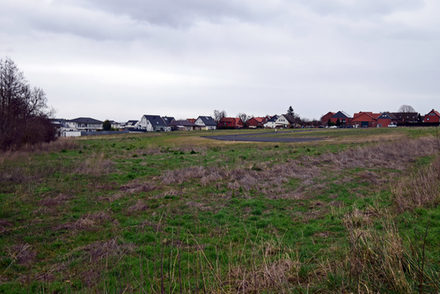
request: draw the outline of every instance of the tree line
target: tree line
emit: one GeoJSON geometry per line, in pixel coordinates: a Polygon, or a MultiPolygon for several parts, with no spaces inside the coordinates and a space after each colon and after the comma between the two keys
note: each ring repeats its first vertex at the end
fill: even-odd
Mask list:
{"type": "Polygon", "coordinates": [[[5,150],[14,149],[26,144],[32,144],[51,141],[56,139],[56,130],[51,123],[49,119],[49,111],[47,105],[47,100],[45,92],[40,88],[31,86],[17,66],[9,57],[5,59],[0,59],[0,149],[5,150]]]}

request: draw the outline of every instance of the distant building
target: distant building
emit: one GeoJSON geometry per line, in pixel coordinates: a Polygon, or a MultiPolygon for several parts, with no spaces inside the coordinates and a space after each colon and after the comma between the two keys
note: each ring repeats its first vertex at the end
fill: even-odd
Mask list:
{"type": "Polygon", "coordinates": [[[170,117],[164,116],[166,117],[162,117],[162,118],[169,127],[170,125],[175,119],[174,117],[170,117]]]}
{"type": "Polygon", "coordinates": [[[103,129],[103,122],[92,118],[86,117],[80,117],[68,121],[66,122],[69,129],[70,128],[75,129],[79,131],[90,132],[98,131],[103,129]]]}
{"type": "Polygon", "coordinates": [[[195,124],[187,120],[173,120],[170,124],[172,130],[183,131],[191,131],[195,129],[195,124]]]}
{"type": "Polygon", "coordinates": [[[217,124],[214,119],[210,116],[199,116],[194,123],[198,129],[203,130],[214,130],[217,128],[217,124]]]}
{"type": "Polygon", "coordinates": [[[152,132],[157,131],[155,132],[164,131],[171,131],[171,127],[167,125],[167,124],[160,115],[143,115],[137,125],[137,129],[148,132],[152,132]]]}
{"type": "Polygon", "coordinates": [[[268,118],[266,117],[252,117],[246,122],[246,126],[249,128],[263,128],[265,123],[267,122],[268,118]]]}
{"type": "Polygon", "coordinates": [[[359,112],[354,114],[352,120],[351,118],[351,122],[354,126],[358,126],[363,128],[372,127],[376,127],[377,125],[377,120],[381,115],[380,113],[366,112],[359,112]]]}
{"type": "Polygon", "coordinates": [[[326,126],[330,124],[328,123],[331,122],[331,118],[336,114],[333,112],[328,112],[328,113],[322,116],[320,120],[322,126],[326,126]]]}
{"type": "Polygon", "coordinates": [[[394,125],[395,123],[392,116],[388,113],[384,112],[386,113],[382,113],[377,119],[377,127],[387,127],[391,125],[394,125]]]}
{"type": "Polygon", "coordinates": [[[395,118],[397,125],[402,126],[406,126],[417,125],[418,123],[423,121],[423,120],[419,114],[420,113],[414,112],[394,112],[389,114],[395,118]]]}
{"type": "Polygon", "coordinates": [[[265,128],[286,128],[290,127],[291,124],[285,115],[275,115],[267,121],[264,125],[265,128]]]}
{"type": "Polygon", "coordinates": [[[423,122],[426,123],[439,123],[440,121],[440,113],[437,111],[433,109],[429,112],[429,113],[424,116],[423,122]]]}
{"type": "Polygon", "coordinates": [[[344,127],[351,124],[351,120],[352,118],[345,112],[343,111],[339,111],[332,115],[330,119],[330,120],[332,124],[344,127]]]}
{"type": "Polygon", "coordinates": [[[223,118],[221,118],[217,125],[217,128],[222,129],[239,129],[244,127],[244,124],[241,118],[225,117],[223,118]]]}

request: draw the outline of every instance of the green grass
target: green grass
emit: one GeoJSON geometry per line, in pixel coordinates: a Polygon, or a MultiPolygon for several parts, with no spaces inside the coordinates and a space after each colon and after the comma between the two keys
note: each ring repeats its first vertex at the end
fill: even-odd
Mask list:
{"type": "MultiPolygon", "coordinates": [[[[264,265],[287,259],[298,262],[296,281],[283,285],[261,286],[260,291],[275,292],[285,289],[298,293],[305,291],[337,292],[348,283],[343,273],[329,270],[324,264],[337,264],[343,261],[348,244],[343,217],[355,207],[364,210],[378,203],[385,208],[392,205],[390,187],[386,180],[398,177],[406,171],[386,169],[349,168],[341,170],[323,164],[317,177],[310,182],[303,181],[301,175],[272,185],[281,192],[270,193],[255,186],[231,188],[229,180],[221,177],[205,184],[197,177],[190,177],[182,183],[163,184],[162,180],[167,171],[178,170],[183,173],[187,168],[196,167],[229,172],[236,170],[244,172],[264,173],[266,169],[293,162],[372,144],[377,144],[377,137],[395,141],[396,135],[413,138],[434,134],[434,129],[401,129],[338,130],[316,130],[311,132],[278,134],[282,136],[322,136],[330,140],[300,144],[266,143],[229,143],[200,138],[206,132],[131,135],[78,139],[74,148],[20,154],[0,161],[0,224],[3,231],[0,236],[0,292],[11,293],[36,292],[107,292],[132,291],[161,292],[162,284],[165,292],[186,292],[205,291],[235,292],[239,286],[240,274],[257,273],[264,265]],[[373,171],[386,182],[379,185],[364,175],[373,171]],[[297,197],[276,197],[278,194],[301,195],[297,197]],[[145,183],[152,184],[153,188],[141,188],[145,183]]],[[[440,225],[439,207],[408,212],[396,217],[403,236],[409,240],[416,240],[420,231],[429,227],[427,255],[432,261],[440,261],[440,253],[437,248],[440,225]]],[[[412,164],[415,169],[428,165],[435,157],[428,155],[416,159],[412,164]]],[[[258,131],[218,131],[213,134],[255,133],[261,136],[271,136],[258,131]]]]}

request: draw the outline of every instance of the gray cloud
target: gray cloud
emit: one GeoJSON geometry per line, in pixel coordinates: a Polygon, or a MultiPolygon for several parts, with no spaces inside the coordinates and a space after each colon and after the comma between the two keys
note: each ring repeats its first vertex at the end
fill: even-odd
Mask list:
{"type": "Polygon", "coordinates": [[[242,112],[258,115],[283,112],[290,103],[303,116],[316,118],[329,110],[345,109],[350,112],[362,110],[395,110],[402,104],[411,104],[422,113],[438,106],[438,92],[440,35],[439,4],[434,0],[348,1],[301,0],[295,1],[220,1],[184,0],[178,1],[100,0],[5,0],[0,9],[0,56],[10,56],[18,63],[32,83],[41,86],[47,91],[49,100],[59,111],[60,116],[70,117],[82,115],[96,116],[100,118],[124,119],[135,118],[145,112],[175,115],[181,117],[209,114],[216,108],[222,108],[232,115],[242,112]]]}

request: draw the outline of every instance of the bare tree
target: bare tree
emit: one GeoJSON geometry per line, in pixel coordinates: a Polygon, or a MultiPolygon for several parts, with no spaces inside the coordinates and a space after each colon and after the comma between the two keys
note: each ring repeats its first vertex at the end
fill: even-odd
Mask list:
{"type": "Polygon", "coordinates": [[[411,113],[412,111],[412,113],[416,112],[414,108],[412,106],[408,105],[403,105],[399,107],[398,112],[411,113]]]}
{"type": "Polygon", "coordinates": [[[247,121],[250,117],[244,113],[240,113],[236,116],[241,119],[243,123],[246,123],[247,121]]]}
{"type": "Polygon", "coordinates": [[[217,123],[218,122],[223,118],[226,117],[226,113],[223,109],[222,111],[218,110],[214,110],[214,119],[217,123]]]}
{"type": "Polygon", "coordinates": [[[4,60],[0,60],[0,148],[5,149],[16,147],[26,143],[35,143],[54,139],[55,135],[55,130],[51,125],[47,117],[48,113],[46,104],[47,100],[44,91],[38,88],[32,88],[25,79],[23,74],[11,59],[8,58],[4,60]]]}

